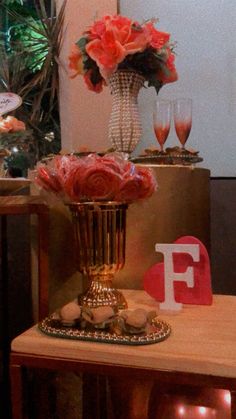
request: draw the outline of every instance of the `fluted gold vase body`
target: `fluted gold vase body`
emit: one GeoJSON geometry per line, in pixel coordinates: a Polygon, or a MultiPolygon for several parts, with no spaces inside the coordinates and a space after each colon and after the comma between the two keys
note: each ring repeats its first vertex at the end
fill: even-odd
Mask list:
{"type": "Polygon", "coordinates": [[[84,306],[95,307],[109,305],[118,308],[126,308],[127,304],[122,294],[113,287],[113,280],[114,274],[124,267],[125,259],[126,223],[126,218],[127,204],[123,204],[111,201],[109,202],[95,202],[75,203],[69,204],[72,215],[77,243],[78,267],[78,271],[88,276],[90,281],[90,285],[87,291],[79,297],[79,303],[84,306]]]}

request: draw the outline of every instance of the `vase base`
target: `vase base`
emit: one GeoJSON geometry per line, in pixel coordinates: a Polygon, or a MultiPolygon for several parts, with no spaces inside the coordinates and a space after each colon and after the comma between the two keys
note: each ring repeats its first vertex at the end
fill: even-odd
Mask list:
{"type": "Polygon", "coordinates": [[[114,288],[109,286],[106,282],[110,282],[111,281],[101,282],[97,282],[93,281],[90,286],[88,290],[78,296],[78,303],[82,306],[93,307],[93,308],[101,306],[111,306],[117,309],[126,309],[128,306],[124,296],[121,292],[114,288]]]}

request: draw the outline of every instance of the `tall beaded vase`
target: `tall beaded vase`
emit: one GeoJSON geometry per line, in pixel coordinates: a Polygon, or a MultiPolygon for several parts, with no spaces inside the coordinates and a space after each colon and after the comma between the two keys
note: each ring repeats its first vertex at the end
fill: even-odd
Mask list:
{"type": "Polygon", "coordinates": [[[111,202],[95,202],[75,203],[69,204],[73,222],[77,247],[77,253],[78,271],[87,276],[89,280],[89,287],[84,293],[79,296],[79,304],[83,306],[96,307],[107,305],[111,306],[117,309],[122,309],[127,307],[126,301],[122,293],[113,287],[113,282],[114,274],[123,268],[125,261],[126,221],[127,204],[110,201],[111,202]]]}
{"type": "Polygon", "coordinates": [[[144,84],[145,78],[133,70],[118,70],[113,73],[109,80],[110,89],[112,96],[112,109],[109,124],[109,129],[108,133],[109,139],[116,151],[128,153],[129,154],[133,152],[141,138],[142,132],[142,128],[138,105],[138,96],[140,89],[144,84]]]}

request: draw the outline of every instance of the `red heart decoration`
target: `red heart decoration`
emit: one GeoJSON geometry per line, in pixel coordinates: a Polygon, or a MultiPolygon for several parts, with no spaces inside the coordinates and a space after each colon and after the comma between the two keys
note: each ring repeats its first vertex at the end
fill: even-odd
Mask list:
{"type": "MultiPolygon", "coordinates": [[[[211,277],[209,255],[203,243],[195,237],[191,236],[183,236],[175,241],[176,244],[199,244],[200,258],[199,262],[194,262],[191,256],[186,253],[174,253],[173,256],[174,271],[177,273],[185,272],[189,266],[193,266],[194,276],[194,288],[189,288],[185,281],[181,282],[177,281],[174,282],[174,287],[175,301],[186,304],[208,305],[212,305],[212,298],[211,277]]],[[[143,285],[147,293],[161,303],[165,300],[164,289],[164,262],[161,262],[154,265],[145,272],[143,285]]]]}

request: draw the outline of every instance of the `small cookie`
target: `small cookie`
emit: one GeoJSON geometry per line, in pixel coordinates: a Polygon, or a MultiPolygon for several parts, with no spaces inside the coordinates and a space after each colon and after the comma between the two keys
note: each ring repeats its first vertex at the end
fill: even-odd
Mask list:
{"type": "Polygon", "coordinates": [[[115,313],[114,309],[110,306],[102,306],[94,308],[84,307],[83,306],[82,313],[82,318],[87,322],[90,324],[95,325],[93,326],[98,327],[100,326],[101,328],[105,327],[114,319],[115,313]]]}
{"type": "Polygon", "coordinates": [[[74,301],[71,302],[65,305],[60,309],[59,313],[61,321],[63,325],[70,326],[74,325],[76,321],[80,318],[81,313],[81,309],[79,305],[74,301]]]}

